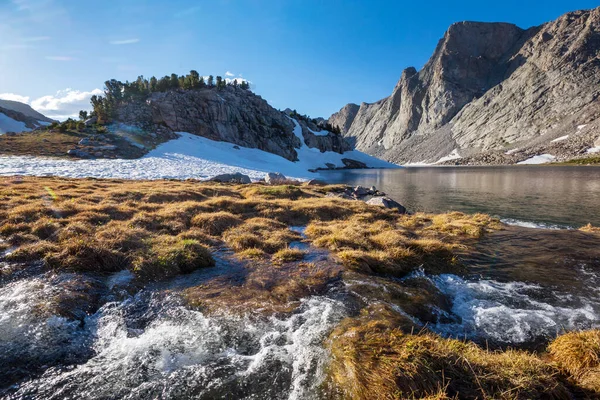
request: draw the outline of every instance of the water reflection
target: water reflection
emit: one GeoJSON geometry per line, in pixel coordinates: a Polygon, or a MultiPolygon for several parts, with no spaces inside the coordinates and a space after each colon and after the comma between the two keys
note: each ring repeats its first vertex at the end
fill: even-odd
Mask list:
{"type": "Polygon", "coordinates": [[[600,226],[600,167],[511,166],[509,167],[430,167],[408,168],[393,170],[385,169],[328,171],[322,173],[323,178],[332,183],[347,183],[353,185],[374,186],[384,191],[407,207],[410,211],[442,212],[452,210],[467,212],[483,212],[501,217],[569,226],[580,226],[589,223],[600,226]]]}

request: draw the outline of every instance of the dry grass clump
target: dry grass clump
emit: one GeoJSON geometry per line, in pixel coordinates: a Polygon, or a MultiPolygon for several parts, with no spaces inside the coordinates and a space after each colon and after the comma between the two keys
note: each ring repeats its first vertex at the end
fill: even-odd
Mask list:
{"type": "Polygon", "coordinates": [[[571,399],[572,395],[561,379],[557,370],[534,355],[523,351],[492,352],[481,349],[476,344],[450,339],[445,339],[430,333],[406,334],[393,326],[402,322],[388,320],[386,315],[363,314],[360,318],[344,321],[331,335],[329,341],[332,357],[329,373],[330,382],[336,389],[339,398],[356,399],[444,398],[477,399],[531,399],[536,398],[559,399],[571,399]]]}
{"type": "Polygon", "coordinates": [[[289,248],[285,248],[278,251],[273,255],[272,260],[278,263],[283,263],[296,261],[300,261],[305,258],[306,252],[298,249],[289,248]]]}
{"type": "Polygon", "coordinates": [[[231,247],[234,251],[239,252],[250,249],[258,249],[270,254],[275,253],[280,250],[288,247],[289,243],[299,240],[300,236],[298,233],[290,231],[286,225],[279,222],[263,218],[252,218],[247,220],[241,225],[226,231],[223,236],[225,243],[231,247]]]}
{"type": "MultiPolygon", "coordinates": [[[[374,272],[401,275],[424,263],[430,264],[430,271],[439,264],[441,270],[454,262],[452,252],[457,243],[469,235],[475,237],[493,224],[483,216],[468,216],[454,212],[443,219],[425,215],[401,216],[396,211],[368,205],[362,202],[326,197],[328,192],[338,192],[345,187],[333,186],[320,187],[284,185],[279,186],[218,184],[193,181],[127,181],[112,179],[6,178],[0,184],[0,236],[13,246],[29,246],[20,253],[24,259],[40,255],[51,267],[107,273],[119,268],[138,269],[142,266],[159,265],[166,256],[158,249],[157,238],[164,240],[166,247],[187,241],[195,241],[201,246],[228,246],[242,257],[260,260],[281,251],[272,261],[281,262],[300,257],[299,253],[286,250],[291,242],[301,240],[300,235],[289,230],[288,225],[309,225],[307,233],[314,244],[338,253],[348,267],[374,272]],[[44,245],[34,252],[32,244],[42,240],[57,246],[44,245]]],[[[161,276],[160,272],[152,273],[144,276],[161,276]]]]}
{"type": "Polygon", "coordinates": [[[208,249],[197,241],[188,239],[186,240],[178,240],[168,236],[160,236],[153,239],[153,243],[148,255],[140,257],[133,262],[133,269],[136,274],[145,279],[157,280],[175,276],[179,274],[183,274],[190,273],[198,269],[214,266],[216,262],[208,249]]]}
{"type": "Polygon", "coordinates": [[[334,263],[323,261],[312,263],[284,263],[274,269],[272,262],[266,258],[264,253],[247,250],[237,254],[256,256],[251,263],[247,263],[243,272],[239,272],[234,276],[225,276],[195,287],[190,288],[185,291],[185,298],[188,304],[205,312],[217,313],[221,312],[232,313],[257,313],[270,315],[274,313],[286,313],[293,312],[299,305],[301,300],[312,295],[321,295],[327,291],[330,284],[339,279],[341,271],[340,267],[334,263]]]}
{"type": "Polygon", "coordinates": [[[31,233],[41,239],[48,239],[57,234],[57,232],[63,227],[52,219],[46,218],[41,218],[31,225],[31,233]]]}
{"type": "Polygon", "coordinates": [[[264,186],[262,185],[250,185],[240,191],[246,198],[257,198],[270,200],[275,199],[285,199],[296,200],[300,198],[312,197],[316,196],[309,191],[293,185],[264,186]]]}
{"type": "MultiPolygon", "coordinates": [[[[453,251],[461,246],[460,238],[448,238],[444,232],[440,232],[431,224],[414,224],[415,219],[410,217],[408,227],[404,223],[407,219],[402,216],[395,221],[380,220],[375,222],[370,221],[371,217],[358,214],[345,221],[324,222],[313,222],[306,228],[305,233],[315,246],[322,247],[336,253],[346,267],[368,273],[379,273],[402,276],[421,266],[428,272],[434,273],[447,272],[456,272],[460,265],[453,251]],[[421,227],[415,230],[415,226],[421,227]]],[[[476,221],[471,223],[476,226],[476,221]]]]}
{"type": "Polygon", "coordinates": [[[552,359],[559,367],[568,372],[579,385],[600,395],[600,331],[599,329],[585,331],[568,333],[561,336],[554,340],[548,347],[549,353],[552,359]]]}
{"type": "Polygon", "coordinates": [[[595,227],[590,223],[588,223],[588,224],[578,229],[583,232],[594,233],[600,233],[600,227],[595,227]]]}
{"type": "Polygon", "coordinates": [[[116,272],[127,268],[129,264],[127,257],[124,253],[110,249],[104,243],[96,241],[91,238],[87,238],[74,241],[70,241],[60,244],[59,251],[54,251],[46,254],[44,261],[50,268],[55,269],[80,272],[100,272],[107,273],[116,272]]]}
{"type": "Polygon", "coordinates": [[[467,215],[459,212],[450,212],[452,213],[434,215],[431,219],[431,224],[428,229],[450,235],[458,236],[462,235],[475,238],[479,238],[485,233],[494,230],[501,229],[501,224],[499,220],[484,214],[467,215]]]}
{"type": "Polygon", "coordinates": [[[219,236],[228,229],[235,227],[241,224],[242,222],[241,218],[231,213],[222,211],[221,212],[211,213],[204,213],[196,215],[192,218],[191,223],[194,226],[199,228],[212,236],[219,236]]]}
{"type": "Polygon", "coordinates": [[[60,251],[59,247],[54,243],[42,240],[43,241],[38,241],[21,246],[14,251],[9,254],[5,257],[6,260],[12,262],[28,262],[37,261],[43,259],[47,254],[60,251]]]}

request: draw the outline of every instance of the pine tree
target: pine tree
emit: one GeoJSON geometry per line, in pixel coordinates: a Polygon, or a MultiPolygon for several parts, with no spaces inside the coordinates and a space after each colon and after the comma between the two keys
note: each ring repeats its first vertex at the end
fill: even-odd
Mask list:
{"type": "Polygon", "coordinates": [[[157,87],[158,81],[156,77],[152,76],[150,79],[149,84],[149,88],[150,92],[155,92],[157,91],[157,87]]]}
{"type": "Polygon", "coordinates": [[[216,86],[219,91],[222,87],[222,85],[223,81],[221,76],[217,76],[216,79],[216,86]]]}
{"type": "Polygon", "coordinates": [[[214,77],[211,75],[209,75],[207,84],[209,88],[214,86],[214,77]]]}
{"type": "Polygon", "coordinates": [[[179,78],[177,74],[173,73],[172,73],[170,77],[170,88],[175,89],[179,88],[179,78]]]}
{"type": "Polygon", "coordinates": [[[200,87],[200,77],[198,72],[194,70],[191,70],[189,76],[189,83],[191,87],[191,88],[195,89],[199,87],[200,87]]]}

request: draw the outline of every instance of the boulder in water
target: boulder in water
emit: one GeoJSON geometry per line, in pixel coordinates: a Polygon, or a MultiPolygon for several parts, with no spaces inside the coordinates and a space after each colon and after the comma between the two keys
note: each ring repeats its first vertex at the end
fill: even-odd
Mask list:
{"type": "Polygon", "coordinates": [[[394,200],[387,197],[374,197],[366,202],[366,203],[370,205],[374,205],[390,209],[397,209],[400,213],[404,214],[408,213],[407,212],[406,208],[399,203],[394,200]]]}

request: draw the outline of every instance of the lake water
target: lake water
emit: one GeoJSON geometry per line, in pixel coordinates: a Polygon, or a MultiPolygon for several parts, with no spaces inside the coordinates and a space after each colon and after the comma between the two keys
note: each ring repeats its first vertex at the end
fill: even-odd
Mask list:
{"type": "Polygon", "coordinates": [[[482,212],[502,218],[565,227],[577,227],[590,223],[600,226],[600,167],[548,166],[506,166],[504,167],[411,167],[399,169],[340,170],[323,172],[322,177],[331,183],[346,183],[352,185],[375,186],[402,204],[410,211],[443,212],[453,210],[471,213],[482,212]]]}

